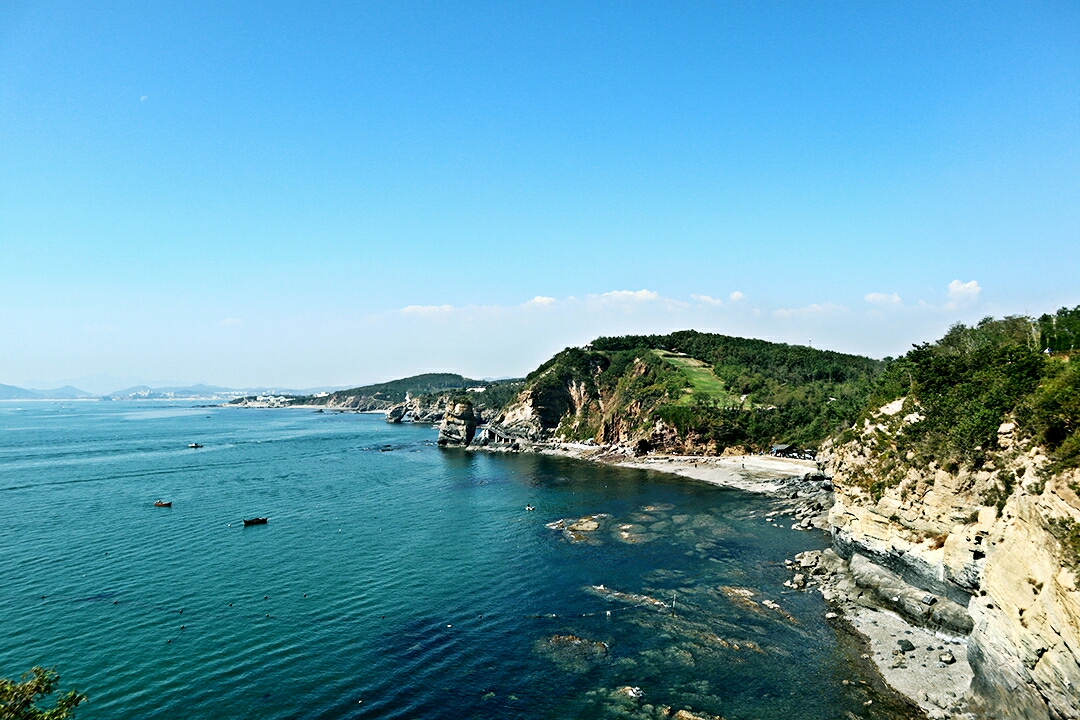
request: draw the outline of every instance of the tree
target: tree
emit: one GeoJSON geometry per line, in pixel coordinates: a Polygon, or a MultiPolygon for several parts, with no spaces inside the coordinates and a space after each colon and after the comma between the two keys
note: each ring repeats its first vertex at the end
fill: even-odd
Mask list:
{"type": "Polygon", "coordinates": [[[59,677],[55,670],[36,666],[23,675],[20,682],[0,677],[0,720],[64,720],[72,717],[76,707],[87,699],[85,695],[72,690],[58,696],[53,707],[47,709],[37,706],[37,703],[53,693],[56,689],[59,677]]]}

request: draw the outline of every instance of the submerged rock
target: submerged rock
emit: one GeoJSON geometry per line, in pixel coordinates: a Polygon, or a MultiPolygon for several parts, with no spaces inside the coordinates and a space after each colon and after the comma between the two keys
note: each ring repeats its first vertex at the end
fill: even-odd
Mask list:
{"type": "Polygon", "coordinates": [[[627,593],[607,588],[603,585],[597,585],[584,588],[586,592],[603,598],[609,601],[616,602],[622,602],[636,606],[648,607],[658,611],[671,611],[671,606],[664,602],[655,598],[643,594],[627,593]]]}
{"type": "Polygon", "coordinates": [[[569,634],[563,635],[557,634],[550,637],[537,640],[534,644],[534,650],[539,654],[547,658],[564,670],[574,672],[586,672],[598,663],[605,659],[608,653],[608,646],[605,642],[595,641],[569,634]]]}

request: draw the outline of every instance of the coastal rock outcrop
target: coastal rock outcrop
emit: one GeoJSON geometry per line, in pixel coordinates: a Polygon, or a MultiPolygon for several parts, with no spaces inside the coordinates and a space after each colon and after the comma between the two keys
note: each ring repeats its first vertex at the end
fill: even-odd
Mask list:
{"type": "Polygon", "coordinates": [[[864,424],[853,440],[826,447],[825,458],[835,486],[835,504],[828,516],[837,553],[849,559],[851,572],[860,587],[872,588],[878,602],[924,625],[968,636],[968,658],[974,675],[967,700],[970,708],[1003,720],[1054,720],[1080,717],[1080,590],[1077,586],[1076,559],[1063,539],[1080,524],[1080,499],[1074,490],[1080,483],[1080,471],[1052,474],[1045,452],[1031,441],[1013,439],[1014,424],[1003,423],[997,447],[979,469],[912,464],[899,470],[888,453],[890,437],[920,419],[916,411],[902,413],[902,400],[886,406],[864,424]],[[876,482],[892,473],[892,484],[876,482]]]}
{"type": "Polygon", "coordinates": [[[445,414],[439,428],[437,444],[441,446],[468,446],[472,441],[476,432],[477,423],[472,404],[467,400],[460,400],[447,405],[445,414]]]}

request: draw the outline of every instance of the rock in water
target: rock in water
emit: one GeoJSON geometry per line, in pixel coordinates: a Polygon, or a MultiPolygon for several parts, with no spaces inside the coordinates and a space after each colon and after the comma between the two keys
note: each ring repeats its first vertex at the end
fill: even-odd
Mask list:
{"type": "Polygon", "coordinates": [[[443,446],[453,445],[458,446],[467,446],[474,439],[476,428],[476,419],[472,404],[467,399],[448,403],[446,413],[439,427],[438,445],[443,446]]]}
{"type": "Polygon", "coordinates": [[[394,424],[401,423],[404,416],[408,408],[407,403],[401,403],[391,406],[387,411],[386,418],[386,422],[394,424]]]}

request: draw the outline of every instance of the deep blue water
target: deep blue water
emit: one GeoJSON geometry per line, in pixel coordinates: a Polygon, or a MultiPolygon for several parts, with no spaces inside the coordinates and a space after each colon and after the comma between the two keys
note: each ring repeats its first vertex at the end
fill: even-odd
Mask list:
{"type": "Polygon", "coordinates": [[[662,704],[739,718],[831,718],[865,714],[866,690],[853,679],[852,651],[823,620],[824,604],[817,594],[785,594],[783,559],[803,549],[825,547],[827,537],[772,527],[760,518],[765,499],[663,475],[530,455],[495,455],[438,449],[432,427],[385,424],[381,416],[193,407],[188,403],[0,403],[0,675],[13,676],[36,664],[58,667],[64,688],[76,687],[90,696],[79,718],[518,718],[653,717],[662,704]],[[600,527],[578,543],[546,523],[601,513],[600,527]],[[588,592],[593,585],[677,603],[675,614],[588,592]],[[723,587],[745,588],[779,603],[791,619],[757,604],[741,604],[723,587]],[[266,526],[242,527],[242,517],[269,516],[266,526]],[[624,685],[642,689],[638,700],[616,690],[624,685]],[[170,509],[152,507],[159,498],[173,501],[170,509]],[[559,634],[589,641],[550,640],[559,634]]]}

